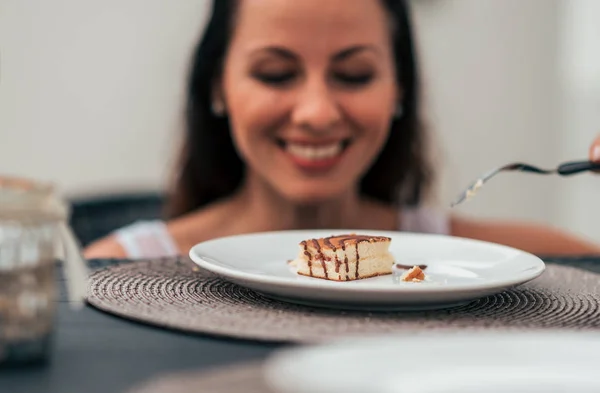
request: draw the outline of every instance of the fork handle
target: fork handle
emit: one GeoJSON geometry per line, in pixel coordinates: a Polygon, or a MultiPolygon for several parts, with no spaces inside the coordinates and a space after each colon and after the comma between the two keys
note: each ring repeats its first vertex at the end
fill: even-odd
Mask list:
{"type": "Polygon", "coordinates": [[[574,161],[572,162],[567,162],[562,164],[557,168],[557,172],[561,175],[565,176],[572,175],[582,172],[586,171],[595,170],[600,170],[600,163],[596,163],[589,161],[574,161]]]}

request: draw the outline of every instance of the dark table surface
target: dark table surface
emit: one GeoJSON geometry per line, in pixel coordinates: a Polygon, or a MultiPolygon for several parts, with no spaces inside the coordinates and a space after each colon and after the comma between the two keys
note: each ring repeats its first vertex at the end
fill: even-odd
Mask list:
{"type": "MultiPolygon", "coordinates": [[[[142,382],[162,374],[177,371],[197,370],[251,360],[264,359],[280,345],[212,338],[207,336],[189,335],[132,322],[104,313],[88,306],[78,311],[71,310],[62,293],[59,305],[56,336],[51,360],[48,365],[0,370],[0,393],[118,393],[123,392],[142,382]]],[[[545,258],[546,262],[565,264],[579,267],[600,273],[600,258],[594,257],[555,259],[545,258]]],[[[91,263],[97,268],[111,263],[91,263]]]]}
{"type": "Polygon", "coordinates": [[[48,365],[0,371],[0,393],[111,393],[123,392],[137,384],[162,373],[171,371],[194,370],[240,361],[264,358],[276,347],[271,345],[187,335],[126,321],[98,311],[88,306],[77,312],[71,310],[67,303],[59,303],[57,332],[52,357],[48,365]]]}
{"type": "MultiPolygon", "coordinates": [[[[147,380],[165,373],[192,370],[204,370],[211,367],[264,358],[279,346],[275,345],[186,334],[129,321],[97,310],[89,305],[77,311],[72,309],[66,299],[62,271],[58,270],[57,279],[61,287],[53,352],[49,364],[18,368],[0,369],[0,393],[122,393],[147,380]]],[[[89,261],[93,269],[101,268],[118,261],[89,261]]]]}

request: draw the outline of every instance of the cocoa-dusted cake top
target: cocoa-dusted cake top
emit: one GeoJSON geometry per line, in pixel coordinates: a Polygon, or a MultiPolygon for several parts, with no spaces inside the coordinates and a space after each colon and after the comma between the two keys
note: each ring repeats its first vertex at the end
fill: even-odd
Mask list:
{"type": "Polygon", "coordinates": [[[335,252],[338,248],[343,249],[349,245],[354,245],[363,242],[375,243],[382,242],[390,242],[391,238],[383,236],[374,236],[354,234],[343,234],[341,235],[336,235],[322,238],[305,240],[300,243],[300,246],[304,247],[306,246],[318,249],[329,249],[335,252]]]}

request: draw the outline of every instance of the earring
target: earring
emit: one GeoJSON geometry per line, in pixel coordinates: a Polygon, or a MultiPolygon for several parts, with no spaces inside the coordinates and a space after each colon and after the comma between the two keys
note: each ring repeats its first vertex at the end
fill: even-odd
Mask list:
{"type": "Polygon", "coordinates": [[[398,103],[394,112],[394,117],[397,118],[397,119],[402,117],[404,110],[403,105],[400,103],[398,103]]]}
{"type": "Polygon", "coordinates": [[[211,106],[211,109],[214,115],[218,117],[224,116],[225,112],[225,106],[222,100],[217,99],[213,99],[211,106]]]}

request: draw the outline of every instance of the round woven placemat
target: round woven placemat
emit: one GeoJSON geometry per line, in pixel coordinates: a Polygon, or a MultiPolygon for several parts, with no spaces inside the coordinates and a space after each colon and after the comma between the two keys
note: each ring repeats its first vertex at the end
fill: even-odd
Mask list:
{"type": "Polygon", "coordinates": [[[268,385],[263,376],[263,365],[260,363],[245,363],[211,370],[199,373],[195,372],[176,373],[164,376],[151,380],[133,388],[129,393],[187,393],[191,392],[198,393],[277,393],[268,385]]]}
{"type": "Polygon", "coordinates": [[[182,331],[264,341],[309,343],[326,341],[344,336],[414,331],[429,329],[525,329],[533,328],[596,329],[600,327],[600,275],[571,267],[549,265],[543,275],[535,281],[490,297],[483,298],[461,307],[437,311],[377,313],[323,309],[286,303],[269,299],[256,292],[226,281],[200,270],[187,259],[141,261],[113,266],[96,272],[91,277],[88,302],[96,308],[127,318],[150,324],[182,331]]]}

